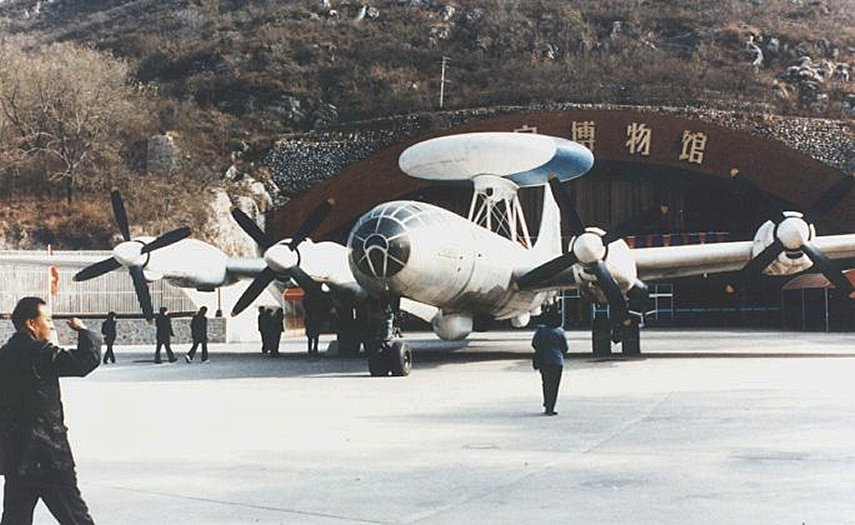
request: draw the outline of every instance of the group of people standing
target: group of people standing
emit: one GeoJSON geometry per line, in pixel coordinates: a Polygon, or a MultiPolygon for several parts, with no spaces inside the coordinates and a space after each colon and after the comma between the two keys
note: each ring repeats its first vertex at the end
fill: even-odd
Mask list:
{"type": "MultiPolygon", "coordinates": [[[[171,347],[171,338],[175,335],[167,307],[161,307],[155,318],[156,336],[156,345],[154,359],[155,364],[162,364],[161,351],[165,350],[168,362],[172,363],[178,361],[171,347]]],[[[208,352],[207,315],[208,308],[203,305],[191,319],[190,327],[191,331],[192,345],[185,357],[187,363],[192,362],[195,357],[197,350],[201,345],[201,363],[207,363],[209,358],[208,352]]],[[[116,323],[116,313],[110,311],[102,324],[101,331],[106,348],[103,358],[103,364],[116,363],[113,347],[117,336],[116,323]]]]}
{"type": "Polygon", "coordinates": [[[272,357],[278,357],[281,337],[284,330],[284,312],[282,308],[278,308],[275,310],[259,305],[257,323],[257,327],[261,337],[262,345],[261,349],[262,353],[272,357]]]}

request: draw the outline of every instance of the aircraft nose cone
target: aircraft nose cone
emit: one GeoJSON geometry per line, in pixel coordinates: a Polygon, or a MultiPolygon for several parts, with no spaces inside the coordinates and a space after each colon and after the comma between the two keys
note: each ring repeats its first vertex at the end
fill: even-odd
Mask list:
{"type": "Polygon", "coordinates": [[[579,262],[586,264],[590,264],[602,259],[605,254],[605,248],[603,244],[602,239],[599,235],[591,232],[584,232],[575,241],[573,245],[573,250],[579,262]]]}
{"type": "Polygon", "coordinates": [[[392,277],[403,269],[409,259],[410,251],[410,240],[403,226],[397,221],[389,217],[376,217],[366,221],[354,232],[352,240],[352,259],[355,263],[358,270],[366,275],[378,278],[385,278],[392,277]]]}
{"type": "Polygon", "coordinates": [[[810,234],[810,230],[807,222],[800,218],[791,217],[786,219],[779,224],[777,234],[778,238],[787,250],[798,250],[809,238],[810,234]]]}

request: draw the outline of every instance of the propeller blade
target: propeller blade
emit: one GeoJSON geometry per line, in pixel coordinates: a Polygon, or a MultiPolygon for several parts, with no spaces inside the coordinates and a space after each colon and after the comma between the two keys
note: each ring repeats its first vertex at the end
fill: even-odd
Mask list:
{"type": "Polygon", "coordinates": [[[817,247],[809,243],[804,243],[802,247],[803,252],[809,257],[825,277],[839,290],[851,298],[855,290],[849,280],[825,254],[817,247]]]}
{"type": "Polygon", "coordinates": [[[76,282],[81,282],[100,276],[116,269],[121,268],[122,265],[112,257],[101,261],[100,261],[84,268],[79,271],[74,275],[73,280],[76,282]]]}
{"type": "Polygon", "coordinates": [[[578,261],[575,255],[572,251],[555,258],[531,270],[519,278],[516,284],[518,288],[525,289],[536,285],[550,278],[573,265],[578,261]]]}
{"type": "Polygon", "coordinates": [[[551,176],[549,179],[549,184],[562,212],[561,215],[565,227],[573,236],[577,236],[585,232],[585,226],[578,214],[575,208],[573,201],[561,182],[557,177],[551,176]]]}
{"type": "Polygon", "coordinates": [[[308,295],[320,294],[322,291],[320,285],[309,276],[305,271],[298,267],[295,267],[290,270],[290,275],[294,280],[304,291],[308,295]]]}
{"type": "Polygon", "coordinates": [[[181,227],[183,228],[176,229],[161,235],[146,245],[141,250],[142,255],[175,243],[189,236],[191,232],[188,227],[181,227]]]}
{"type": "Polygon", "coordinates": [[[124,240],[127,241],[131,240],[126,212],[121,195],[116,189],[111,194],[111,198],[114,217],[124,240]]]}
{"type": "Polygon", "coordinates": [[[294,234],[289,244],[289,248],[294,249],[320,225],[330,212],[334,204],[334,199],[330,198],[315,208],[304,222],[294,234]]]}
{"type": "Polygon", "coordinates": [[[612,312],[617,321],[622,323],[629,318],[628,307],[624,296],[619,287],[608,270],[604,261],[597,261],[593,268],[599,283],[607,298],[612,312]]]}
{"type": "Polygon", "coordinates": [[[233,308],[231,314],[233,317],[239,314],[249,306],[266,288],[275,278],[275,273],[269,267],[258,274],[239,299],[233,308]]]}
{"type": "Polygon", "coordinates": [[[848,194],[855,182],[855,176],[846,176],[833,185],[805,212],[805,216],[810,222],[814,222],[818,218],[824,215],[833,208],[841,200],[848,194]]]}
{"type": "Polygon", "coordinates": [[[147,283],[143,274],[142,266],[130,266],[128,269],[132,278],[137,297],[143,312],[145,319],[151,321],[154,317],[152,303],[147,283]]]}
{"type": "Polygon", "coordinates": [[[650,208],[641,213],[634,216],[619,224],[613,228],[603,236],[603,244],[607,245],[629,234],[637,233],[640,229],[666,215],[669,208],[663,205],[650,208]]]}
{"type": "Polygon", "coordinates": [[[741,270],[742,275],[747,277],[747,276],[760,274],[764,270],[773,262],[784,249],[783,245],[777,238],[774,241],[756,256],[749,261],[741,270]]]}
{"type": "Polygon", "coordinates": [[[233,217],[239,225],[259,246],[263,251],[265,250],[274,244],[252,219],[238,208],[234,207],[231,211],[233,217]]]}

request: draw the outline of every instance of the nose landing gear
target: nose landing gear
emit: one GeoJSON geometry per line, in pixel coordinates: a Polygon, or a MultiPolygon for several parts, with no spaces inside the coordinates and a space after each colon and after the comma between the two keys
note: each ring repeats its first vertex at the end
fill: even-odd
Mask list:
{"type": "Polygon", "coordinates": [[[382,323],[379,328],[375,343],[369,351],[368,363],[371,376],[386,376],[390,375],[401,377],[409,375],[412,367],[412,353],[408,346],[401,336],[399,324],[399,316],[392,304],[386,304],[383,309],[382,323]]]}

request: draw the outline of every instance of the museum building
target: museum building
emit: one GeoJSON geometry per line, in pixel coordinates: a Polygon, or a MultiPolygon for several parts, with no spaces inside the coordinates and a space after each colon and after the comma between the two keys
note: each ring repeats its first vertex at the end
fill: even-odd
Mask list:
{"type": "MultiPolygon", "coordinates": [[[[481,131],[510,131],[551,135],[573,140],[592,150],[596,161],[592,170],[582,177],[565,183],[585,224],[607,229],[653,206],[666,205],[670,213],[625,238],[629,245],[637,247],[752,240],[758,227],[779,209],[800,211],[808,209],[836,184],[850,175],[855,147],[844,126],[820,126],[810,119],[787,119],[741,113],[633,108],[582,107],[565,110],[541,112],[515,112],[471,119],[461,124],[435,127],[425,133],[409,133],[406,137],[340,169],[336,173],[266,215],[267,232],[274,238],[287,238],[313,208],[328,198],[335,198],[336,206],[313,237],[317,240],[333,240],[344,243],[357,217],[379,203],[397,199],[414,199],[439,205],[466,216],[472,194],[471,184],[445,184],[409,177],[398,168],[399,153],[414,143],[438,136],[481,131]]],[[[763,276],[742,282],[733,273],[649,282],[654,310],[645,321],[652,325],[765,327],[804,330],[848,330],[855,326],[851,302],[838,297],[823,276],[794,282],[795,276],[777,277],[763,276]],[[819,301],[824,305],[824,315],[802,315],[819,301]]],[[[855,191],[850,191],[814,223],[820,236],[855,231],[855,191]]],[[[564,298],[566,326],[589,326],[595,306],[570,291],[564,298]]],[[[536,237],[540,214],[541,188],[522,188],[519,194],[532,237],[536,237]]],[[[849,268],[855,261],[842,261],[841,269],[849,268]]]]}

